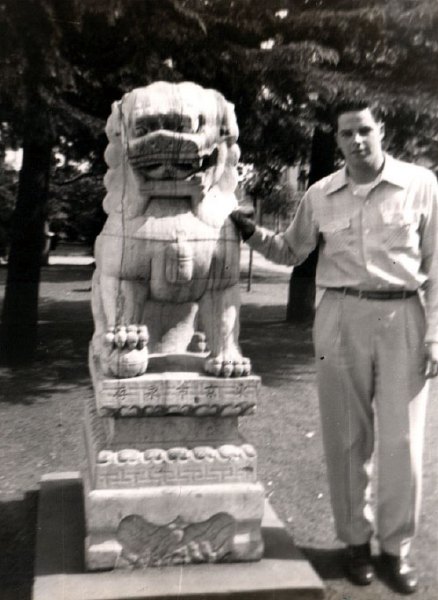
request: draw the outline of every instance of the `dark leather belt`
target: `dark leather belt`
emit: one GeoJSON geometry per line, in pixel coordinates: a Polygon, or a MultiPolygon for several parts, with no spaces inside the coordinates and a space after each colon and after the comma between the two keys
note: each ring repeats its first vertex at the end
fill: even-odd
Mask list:
{"type": "Polygon", "coordinates": [[[369,300],[392,300],[403,299],[411,297],[417,294],[416,290],[373,291],[359,290],[354,288],[346,287],[342,287],[338,288],[327,288],[330,290],[336,291],[344,294],[353,296],[369,300]]]}

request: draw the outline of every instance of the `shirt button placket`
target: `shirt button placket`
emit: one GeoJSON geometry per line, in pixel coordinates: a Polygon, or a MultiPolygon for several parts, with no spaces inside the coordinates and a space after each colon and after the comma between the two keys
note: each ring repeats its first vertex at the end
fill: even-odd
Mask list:
{"type": "Polygon", "coordinates": [[[371,206],[369,193],[363,200],[362,208],[361,212],[362,224],[362,248],[365,265],[365,269],[367,272],[368,267],[371,263],[367,244],[368,238],[371,233],[370,212],[371,206]]]}

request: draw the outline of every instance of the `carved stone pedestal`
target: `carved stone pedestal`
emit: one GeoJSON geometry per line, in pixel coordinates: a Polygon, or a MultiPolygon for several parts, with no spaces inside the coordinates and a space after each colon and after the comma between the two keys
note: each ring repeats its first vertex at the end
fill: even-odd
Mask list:
{"type": "Polygon", "coordinates": [[[212,562],[246,561],[259,560],[263,552],[261,529],[264,501],[264,491],[256,476],[256,450],[238,434],[238,416],[254,412],[260,381],[256,376],[226,379],[214,378],[195,371],[179,371],[151,372],[133,379],[110,379],[101,375],[97,361],[91,364],[96,399],[86,408],[85,433],[88,461],[88,472],[85,479],[86,539],[86,565],[89,570],[212,562]]]}

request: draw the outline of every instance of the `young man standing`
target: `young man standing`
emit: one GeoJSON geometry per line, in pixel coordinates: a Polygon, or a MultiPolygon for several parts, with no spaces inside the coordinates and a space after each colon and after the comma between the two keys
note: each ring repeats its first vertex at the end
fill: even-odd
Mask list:
{"type": "Polygon", "coordinates": [[[374,577],[370,543],[375,527],[379,539],[381,563],[393,587],[401,593],[413,593],[418,587],[417,571],[409,560],[409,549],[416,530],[420,508],[423,441],[428,388],[427,379],[438,374],[438,186],[434,175],[424,168],[396,160],[382,150],[384,128],[372,107],[363,101],[339,105],[335,119],[337,143],[345,159],[345,167],[310,187],[299,206],[295,219],[284,233],[276,235],[257,226],[239,210],[230,215],[249,245],[272,261],[293,265],[300,264],[315,247],[320,247],[316,279],[316,309],[314,336],[321,421],[331,499],[337,535],[347,546],[346,573],[355,584],[368,585],[374,577]],[[375,444],[375,419],[378,425],[378,480],[376,518],[374,523],[369,502],[370,467],[375,444]]]}

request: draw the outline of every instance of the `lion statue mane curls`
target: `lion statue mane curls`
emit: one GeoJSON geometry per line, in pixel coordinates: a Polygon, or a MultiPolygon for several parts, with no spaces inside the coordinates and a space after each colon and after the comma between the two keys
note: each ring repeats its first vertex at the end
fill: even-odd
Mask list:
{"type": "Polygon", "coordinates": [[[239,149],[237,145],[238,129],[233,107],[220,93],[188,82],[177,84],[158,82],[146,87],[135,89],[114,104],[105,130],[109,141],[105,154],[108,170],[105,177],[106,195],[103,206],[109,217],[95,245],[96,270],[93,278],[92,303],[95,328],[91,350],[105,375],[121,378],[142,375],[150,367],[171,356],[179,364],[189,364],[193,354],[188,352],[194,333],[200,329],[204,332],[209,352],[197,356],[209,374],[226,377],[247,375],[250,371],[250,361],[241,355],[238,343],[239,325],[239,237],[228,215],[237,205],[235,194],[239,149]]]}

